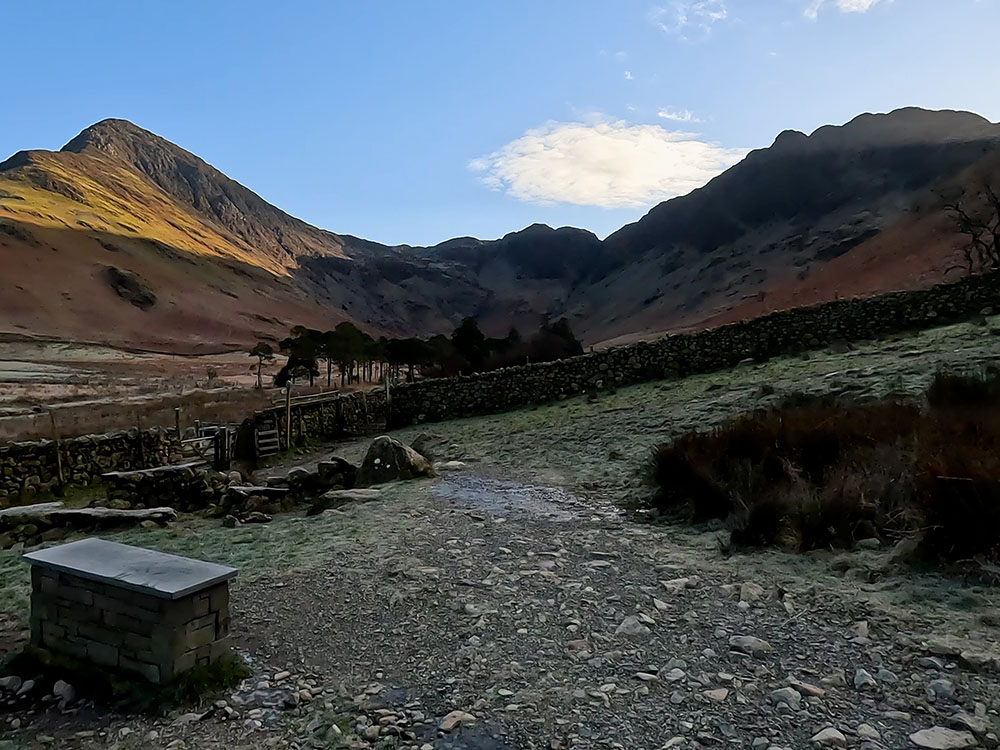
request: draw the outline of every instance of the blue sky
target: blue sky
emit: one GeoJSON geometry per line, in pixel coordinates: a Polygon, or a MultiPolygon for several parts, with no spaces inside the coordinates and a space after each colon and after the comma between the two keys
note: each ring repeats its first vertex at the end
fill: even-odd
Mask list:
{"type": "Polygon", "coordinates": [[[992,40],[1000,30],[1000,0],[563,0],[323,2],[240,0],[145,2],[0,0],[0,24],[5,30],[0,159],[22,148],[58,148],[84,127],[106,117],[124,117],[189,149],[288,212],[324,228],[388,243],[431,244],[461,234],[492,238],[535,222],[586,227],[602,237],[661,201],[700,184],[753,148],[768,146],[783,129],[810,131],[826,123],[841,123],[864,111],[886,111],[902,106],[966,109],[1000,121],[992,40]]]}

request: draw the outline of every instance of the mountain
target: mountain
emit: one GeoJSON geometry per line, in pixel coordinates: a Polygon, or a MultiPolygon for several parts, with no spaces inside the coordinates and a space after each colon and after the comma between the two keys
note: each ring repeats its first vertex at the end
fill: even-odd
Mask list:
{"type": "Polygon", "coordinates": [[[809,135],[787,131],[699,190],[656,206],[644,217],[601,241],[587,230],[534,225],[496,240],[457,238],[433,247],[392,247],[319,229],[285,213],[191,153],[124,120],[104,120],[82,131],[59,151],[23,151],[0,164],[0,334],[48,336],[177,351],[202,351],[244,344],[258,337],[280,337],[295,323],[325,328],[347,319],[375,333],[426,335],[450,330],[463,317],[475,314],[490,333],[503,333],[511,325],[534,328],[544,316],[568,316],[585,341],[592,343],[721,322],[791,305],[932,283],[954,264],[960,243],[937,195],[1000,176],[1000,127],[970,113],[910,109],[883,115],[863,115],[843,126],[826,126],[809,135]]]}

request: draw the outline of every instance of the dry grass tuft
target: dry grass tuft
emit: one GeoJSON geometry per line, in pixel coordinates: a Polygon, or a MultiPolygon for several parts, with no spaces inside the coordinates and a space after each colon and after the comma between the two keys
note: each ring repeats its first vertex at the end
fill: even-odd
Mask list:
{"type": "Polygon", "coordinates": [[[928,390],[926,405],[893,401],[841,404],[826,400],[799,400],[739,417],[710,432],[688,434],[655,450],[650,471],[659,491],[654,503],[663,512],[683,515],[693,521],[726,519],[734,546],[777,546],[802,551],[825,548],[848,548],[869,537],[890,542],[915,531],[924,531],[923,551],[927,556],[950,561],[977,557],[1000,561],[1000,374],[991,371],[974,376],[939,373],[928,390]]]}

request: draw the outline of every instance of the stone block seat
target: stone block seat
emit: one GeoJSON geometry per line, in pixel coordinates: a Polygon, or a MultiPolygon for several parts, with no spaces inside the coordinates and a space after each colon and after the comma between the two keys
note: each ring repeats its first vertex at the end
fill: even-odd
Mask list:
{"type": "Polygon", "coordinates": [[[99,539],[90,538],[24,555],[31,568],[31,645],[55,655],[136,674],[155,684],[165,684],[192,667],[209,665],[230,655],[229,580],[238,573],[234,568],[99,539]]]}

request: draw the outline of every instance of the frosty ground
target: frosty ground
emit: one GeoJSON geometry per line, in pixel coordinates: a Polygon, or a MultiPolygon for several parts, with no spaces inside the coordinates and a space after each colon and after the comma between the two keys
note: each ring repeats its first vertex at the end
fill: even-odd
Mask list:
{"type": "MultiPolygon", "coordinates": [[[[465,464],[434,479],[390,485],[379,500],[312,517],[290,513],[266,525],[222,528],[217,520],[189,517],[167,530],[135,530],[111,538],[237,566],[241,570],[232,601],[235,643],[256,675],[220,702],[159,718],[112,714],[86,706],[74,712],[11,710],[3,719],[0,746],[227,748],[275,747],[434,748],[804,748],[822,740],[831,746],[914,748],[910,735],[936,726],[952,732],[915,736],[929,747],[996,746],[993,724],[1000,706],[997,590],[987,583],[894,565],[891,548],[795,555],[775,551],[726,555],[718,548],[718,528],[646,523],[635,511],[652,492],[642,477],[650,449],[671,437],[799,392],[865,397],[920,394],[939,366],[968,369],[1000,360],[999,319],[859,345],[853,351],[819,352],[505,414],[416,427],[392,433],[406,443],[425,433],[437,459],[465,464]]],[[[22,639],[27,610],[27,570],[14,554],[0,552],[0,639],[22,639]]],[[[290,467],[336,454],[359,462],[368,440],[314,448],[287,461],[290,467]]]]}

